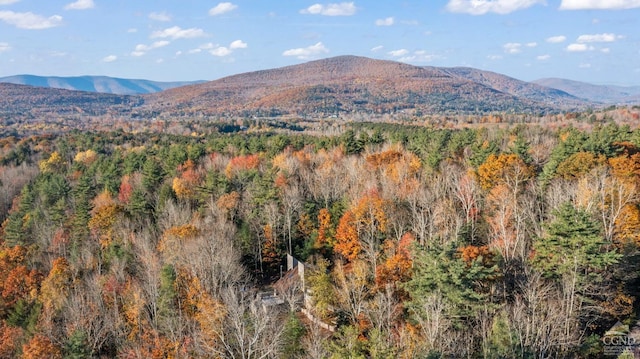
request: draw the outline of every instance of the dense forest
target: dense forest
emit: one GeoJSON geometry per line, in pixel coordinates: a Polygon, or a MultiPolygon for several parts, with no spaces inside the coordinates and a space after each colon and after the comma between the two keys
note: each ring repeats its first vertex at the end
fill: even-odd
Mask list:
{"type": "Polygon", "coordinates": [[[0,358],[453,358],[599,358],[605,354],[607,331],[617,324],[636,332],[640,280],[640,130],[610,122],[579,127],[567,123],[563,126],[511,125],[453,129],[385,123],[352,123],[335,136],[279,133],[275,131],[179,135],[160,132],[80,131],[0,138],[0,358]],[[285,283],[287,253],[305,263],[305,276],[285,283]],[[284,304],[266,306],[261,296],[264,291],[275,291],[284,304]]]}

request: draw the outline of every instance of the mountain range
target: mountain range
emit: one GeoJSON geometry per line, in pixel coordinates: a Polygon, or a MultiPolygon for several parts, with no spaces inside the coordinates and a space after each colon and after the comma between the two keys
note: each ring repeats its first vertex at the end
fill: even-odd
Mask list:
{"type": "Polygon", "coordinates": [[[580,98],[586,99],[595,103],[612,104],[635,104],[640,103],[640,86],[626,87],[622,86],[602,85],[596,85],[583,82],[557,78],[546,78],[533,81],[533,83],[544,86],[561,90],[580,98]]]}
{"type": "Polygon", "coordinates": [[[116,94],[123,95],[144,94],[157,92],[180,86],[205,82],[202,81],[162,82],[139,79],[127,79],[102,76],[83,76],[69,77],[47,76],[25,75],[14,75],[16,76],[0,77],[0,83],[9,83],[34,86],[72,90],[116,94]]]}
{"type": "Polygon", "coordinates": [[[556,79],[527,82],[493,72],[461,67],[451,68],[415,66],[403,63],[352,56],[340,56],[279,68],[245,73],[207,82],[185,83],[165,83],[141,80],[131,80],[94,76],[67,78],[42,78],[23,75],[13,78],[29,84],[23,85],[0,83],[0,114],[23,114],[27,111],[41,113],[69,112],[95,114],[116,113],[122,116],[142,116],[146,117],[169,116],[185,117],[200,116],[244,116],[276,117],[285,115],[321,117],[361,113],[370,114],[405,113],[409,115],[439,114],[530,113],[551,113],[619,103],[640,103],[638,88],[604,88],[594,85],[556,79]],[[65,86],[74,90],[50,88],[54,85],[65,86]]]}

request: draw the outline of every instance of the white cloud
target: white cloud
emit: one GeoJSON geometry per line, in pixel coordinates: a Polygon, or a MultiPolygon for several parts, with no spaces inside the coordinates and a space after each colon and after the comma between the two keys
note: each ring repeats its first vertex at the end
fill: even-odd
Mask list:
{"type": "Polygon", "coordinates": [[[203,51],[207,51],[214,56],[223,57],[230,55],[237,49],[243,49],[248,47],[247,43],[246,43],[241,40],[235,40],[227,46],[222,46],[217,44],[209,43],[202,44],[198,48],[194,49],[188,51],[188,54],[195,54],[200,53],[203,51]]]}
{"type": "Polygon", "coordinates": [[[178,26],[174,26],[160,31],[156,31],[151,34],[150,38],[167,38],[176,39],[193,38],[202,37],[206,35],[202,29],[195,28],[183,29],[178,26]]]}
{"type": "Polygon", "coordinates": [[[21,1],[19,0],[0,0],[0,5],[7,5],[15,3],[21,1]]]}
{"type": "Polygon", "coordinates": [[[135,50],[130,54],[133,56],[140,57],[138,56],[143,56],[147,52],[154,49],[166,46],[170,44],[170,42],[165,40],[160,40],[162,41],[157,41],[151,44],[152,45],[138,44],[135,48],[135,50]]]}
{"type": "Polygon", "coordinates": [[[205,43],[207,44],[203,44],[198,47],[198,50],[209,50],[218,47],[219,45],[211,43],[205,43]]]}
{"type": "Polygon", "coordinates": [[[46,29],[59,26],[62,24],[62,17],[58,15],[54,15],[47,18],[30,12],[18,13],[11,11],[0,11],[0,20],[19,28],[26,29],[37,30],[46,29]]]}
{"type": "Polygon", "coordinates": [[[156,21],[166,22],[171,21],[172,18],[171,15],[165,12],[153,12],[148,15],[149,19],[156,21]]]}
{"type": "Polygon", "coordinates": [[[127,33],[137,33],[138,31],[138,29],[136,28],[131,28],[127,30],[127,33]]]}
{"type": "Polygon", "coordinates": [[[572,52],[581,52],[594,50],[595,49],[591,46],[587,45],[583,43],[573,43],[569,45],[568,45],[566,49],[567,51],[572,52]]]}
{"type": "Polygon", "coordinates": [[[503,50],[504,48],[505,53],[512,54],[516,54],[522,52],[522,44],[518,43],[507,43],[503,45],[503,50]]]}
{"type": "Polygon", "coordinates": [[[238,6],[230,2],[222,2],[217,5],[209,10],[209,15],[214,16],[220,15],[235,10],[238,6]]]}
{"type": "Polygon", "coordinates": [[[430,62],[437,58],[438,56],[427,53],[425,50],[418,50],[411,53],[413,54],[408,55],[408,54],[399,58],[398,61],[402,62],[413,63],[419,63],[430,62]]]}
{"type": "Polygon", "coordinates": [[[377,52],[383,49],[385,47],[381,45],[373,47],[370,51],[375,52],[377,52]]]}
{"type": "Polygon", "coordinates": [[[535,58],[540,61],[545,61],[550,59],[551,57],[550,55],[546,54],[544,55],[540,55],[535,58]]]}
{"type": "Polygon", "coordinates": [[[223,46],[221,46],[210,50],[209,53],[215,56],[222,57],[230,55],[232,52],[233,51],[228,48],[223,46]]]}
{"type": "Polygon", "coordinates": [[[384,19],[378,19],[375,21],[375,25],[378,26],[392,26],[395,22],[394,18],[392,17],[388,17],[384,19]]]}
{"type": "Polygon", "coordinates": [[[331,16],[350,16],[356,13],[357,9],[354,2],[344,2],[340,3],[332,3],[324,5],[322,4],[316,4],[312,5],[307,8],[300,11],[300,13],[305,14],[309,14],[331,16]]]}
{"type": "Polygon", "coordinates": [[[234,40],[229,46],[230,49],[243,49],[248,47],[247,43],[246,43],[241,40],[234,40]]]}
{"type": "Polygon", "coordinates": [[[527,47],[531,47],[532,48],[537,46],[538,44],[535,42],[530,42],[526,44],[527,47]]]}
{"type": "Polygon", "coordinates": [[[90,9],[95,7],[95,4],[93,0],[78,0],[74,2],[68,4],[63,8],[66,10],[83,10],[90,9]]]}
{"type": "Polygon", "coordinates": [[[561,0],[560,10],[593,10],[597,9],[602,10],[631,9],[640,7],[640,0],[561,0]]]}
{"type": "Polygon", "coordinates": [[[407,55],[410,53],[409,50],[405,49],[400,49],[396,50],[393,50],[388,52],[388,54],[394,57],[402,57],[407,55]]]}
{"type": "Polygon", "coordinates": [[[11,50],[11,48],[9,44],[5,42],[0,42],[0,53],[11,50]]]}
{"type": "Polygon", "coordinates": [[[117,60],[117,56],[115,55],[108,55],[102,59],[102,61],[107,63],[116,61],[117,60]]]}
{"type": "Polygon", "coordinates": [[[503,56],[499,55],[488,55],[487,58],[491,60],[499,60],[503,59],[503,56]]]}
{"type": "Polygon", "coordinates": [[[308,59],[320,55],[324,53],[329,53],[329,49],[326,48],[322,42],[319,42],[314,45],[309,46],[304,48],[296,48],[287,50],[283,52],[282,56],[294,56],[300,59],[308,59]]]}
{"type": "Polygon", "coordinates": [[[507,14],[519,10],[525,9],[537,4],[545,4],[546,0],[450,0],[445,8],[449,11],[456,13],[464,13],[474,15],[482,15],[488,13],[507,14]]]}
{"type": "Polygon", "coordinates": [[[586,69],[591,68],[591,64],[587,63],[581,63],[579,66],[579,68],[584,68],[586,69]]]}
{"type": "Polygon", "coordinates": [[[604,53],[610,53],[610,48],[604,48],[600,49],[601,52],[604,53]]]}
{"type": "Polygon", "coordinates": [[[602,34],[581,35],[575,40],[579,43],[583,43],[604,42],[613,42],[617,39],[621,37],[611,33],[604,33],[602,34]]]}
{"type": "Polygon", "coordinates": [[[546,39],[546,42],[553,43],[561,43],[565,41],[566,41],[566,36],[560,35],[558,36],[553,36],[546,39]]]}

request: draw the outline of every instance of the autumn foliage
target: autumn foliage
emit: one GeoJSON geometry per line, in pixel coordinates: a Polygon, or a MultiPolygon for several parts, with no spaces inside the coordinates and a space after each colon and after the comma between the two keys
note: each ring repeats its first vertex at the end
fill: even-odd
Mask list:
{"type": "Polygon", "coordinates": [[[488,265],[492,260],[494,255],[493,254],[488,246],[481,246],[470,245],[459,248],[458,251],[463,261],[469,265],[473,262],[479,259],[481,260],[483,264],[488,265]]]}
{"type": "Polygon", "coordinates": [[[499,155],[491,154],[482,165],[478,166],[477,177],[480,184],[484,189],[489,189],[499,184],[506,184],[513,188],[533,177],[534,173],[532,168],[528,165],[516,154],[501,154],[499,155]]]}
{"type": "Polygon", "coordinates": [[[230,160],[225,170],[225,175],[229,178],[233,177],[234,174],[240,171],[244,171],[257,168],[260,163],[260,159],[259,155],[255,154],[245,155],[235,157],[230,160]]]}
{"type": "Polygon", "coordinates": [[[38,359],[42,358],[61,359],[63,358],[62,351],[60,347],[52,342],[49,338],[39,334],[37,334],[26,344],[24,344],[22,350],[24,359],[38,359]]]}
{"type": "Polygon", "coordinates": [[[339,223],[336,230],[336,242],[334,246],[334,251],[343,256],[346,260],[351,261],[355,260],[362,249],[358,233],[356,216],[353,212],[347,211],[340,219],[339,223]]]}
{"type": "Polygon", "coordinates": [[[319,210],[317,221],[318,219],[318,226],[315,247],[319,249],[327,245],[333,244],[333,240],[330,233],[331,229],[331,214],[325,207],[319,210]]]}
{"type": "Polygon", "coordinates": [[[23,329],[19,327],[14,327],[3,324],[5,323],[0,323],[0,358],[12,358],[18,350],[25,334],[23,329]]]}
{"type": "Polygon", "coordinates": [[[178,167],[179,176],[174,178],[172,182],[172,188],[178,198],[189,199],[195,198],[197,191],[196,187],[201,180],[201,176],[198,172],[193,161],[188,160],[183,164],[178,167]]]}
{"type": "MultiPolygon", "coordinates": [[[[478,125],[470,117],[463,130],[424,125],[454,121],[446,114],[425,117],[410,127],[395,122],[291,119],[289,124],[274,118],[199,119],[193,111],[174,121],[161,114],[148,127],[168,132],[149,133],[133,122],[123,131],[65,133],[0,140],[0,358],[243,358],[596,357],[602,356],[602,337],[614,322],[633,323],[639,310],[640,186],[640,130],[595,123],[587,115],[571,114],[579,127],[533,126],[525,121],[565,121],[563,114],[541,116],[496,114],[500,127],[478,125]],[[284,126],[314,126],[313,135],[297,135],[284,126]],[[299,265],[293,270],[284,270],[290,253],[299,265]],[[24,181],[13,182],[16,173],[25,173],[24,181]]],[[[371,97],[372,107],[387,108],[390,104],[371,97]]],[[[312,88],[303,97],[329,89],[312,88]]]]}
{"type": "Polygon", "coordinates": [[[64,161],[60,154],[55,150],[46,160],[42,160],[39,164],[40,171],[44,173],[49,173],[58,171],[64,163],[64,161]]]}
{"type": "Polygon", "coordinates": [[[385,284],[395,284],[407,281],[411,276],[412,261],[411,256],[412,247],[415,243],[415,237],[410,233],[405,233],[399,242],[395,243],[389,239],[383,243],[383,250],[387,259],[377,267],[376,278],[376,285],[383,288],[385,284]]]}
{"type": "Polygon", "coordinates": [[[382,171],[382,173],[396,183],[400,184],[409,178],[416,175],[422,168],[421,160],[413,153],[399,149],[390,149],[385,151],[371,154],[366,157],[366,162],[375,170],[382,171]]]}

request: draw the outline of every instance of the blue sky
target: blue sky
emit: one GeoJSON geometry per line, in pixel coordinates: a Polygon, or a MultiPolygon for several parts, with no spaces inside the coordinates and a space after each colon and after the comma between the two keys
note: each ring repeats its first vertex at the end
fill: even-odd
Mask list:
{"type": "Polygon", "coordinates": [[[259,0],[204,1],[199,0],[0,0],[0,76],[24,74],[67,76],[98,75],[166,81],[191,80],[211,80],[238,73],[284,66],[339,55],[354,55],[404,62],[421,66],[466,66],[498,72],[527,81],[545,77],[559,77],[599,84],[640,85],[640,0],[424,0],[399,1],[371,0],[323,2],[300,0],[269,1],[259,0]]]}

